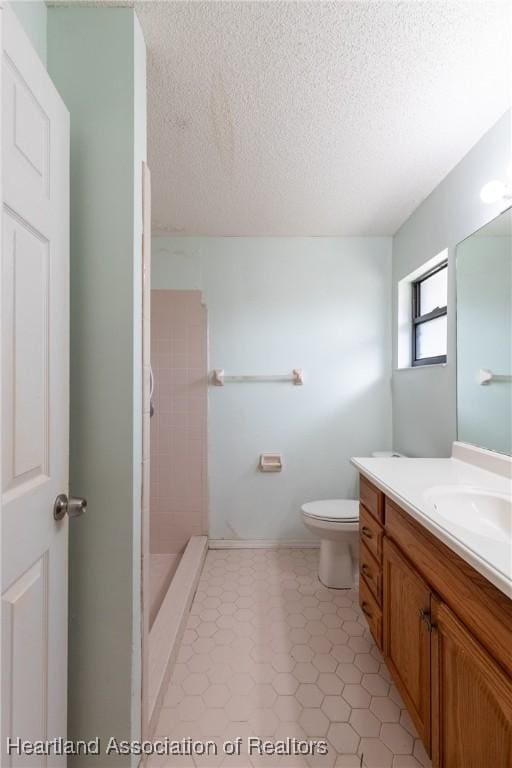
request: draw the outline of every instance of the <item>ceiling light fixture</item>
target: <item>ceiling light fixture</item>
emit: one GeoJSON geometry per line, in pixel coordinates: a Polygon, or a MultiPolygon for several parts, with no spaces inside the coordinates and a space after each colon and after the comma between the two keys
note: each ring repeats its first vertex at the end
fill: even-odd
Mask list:
{"type": "Polygon", "coordinates": [[[505,200],[512,199],[512,188],[502,181],[495,179],[485,184],[480,191],[480,198],[483,203],[488,204],[492,204],[497,202],[501,199],[505,200]]]}
{"type": "Polygon", "coordinates": [[[507,175],[509,179],[508,183],[498,179],[494,179],[485,184],[481,189],[480,194],[481,201],[485,204],[492,204],[502,200],[506,201],[512,199],[512,164],[507,170],[507,175]]]}

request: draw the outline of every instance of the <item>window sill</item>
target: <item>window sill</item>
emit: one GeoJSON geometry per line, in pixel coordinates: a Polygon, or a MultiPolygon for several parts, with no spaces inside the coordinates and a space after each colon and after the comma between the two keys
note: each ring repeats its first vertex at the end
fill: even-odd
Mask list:
{"type": "Polygon", "coordinates": [[[397,372],[415,370],[422,370],[436,368],[445,368],[450,364],[447,362],[445,363],[435,363],[417,366],[412,366],[412,365],[393,368],[396,373],[397,372]]]}

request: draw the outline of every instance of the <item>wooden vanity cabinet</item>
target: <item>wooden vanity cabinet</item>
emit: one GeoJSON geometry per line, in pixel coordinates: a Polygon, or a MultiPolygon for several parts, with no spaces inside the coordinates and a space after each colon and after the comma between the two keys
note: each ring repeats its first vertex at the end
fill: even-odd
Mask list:
{"type": "Polygon", "coordinates": [[[364,579],[360,581],[359,597],[361,609],[364,613],[373,637],[378,647],[382,648],[382,612],[380,607],[364,579]]]}
{"type": "Polygon", "coordinates": [[[512,601],[367,480],[361,477],[360,514],[360,603],[376,642],[384,655],[391,674],[401,694],[435,768],[508,768],[512,765],[512,601]]]}
{"type": "Polygon", "coordinates": [[[360,544],[360,559],[359,564],[360,572],[365,584],[368,588],[378,605],[381,606],[382,602],[382,566],[370,551],[363,540],[360,544]]]}
{"type": "Polygon", "coordinates": [[[360,504],[359,522],[360,540],[374,558],[380,571],[382,559],[382,543],[384,534],[384,530],[382,526],[362,504],[360,504]]]}
{"type": "Polygon", "coordinates": [[[384,536],[384,494],[363,477],[361,477],[360,488],[359,529],[360,546],[359,567],[360,573],[359,600],[361,608],[366,617],[372,635],[378,648],[382,650],[382,547],[384,536]]]}
{"type": "Polygon", "coordinates": [[[412,566],[440,599],[449,606],[471,633],[489,652],[512,678],[512,600],[499,590],[458,555],[393,502],[386,498],[385,507],[385,538],[391,540],[407,558],[412,566]]]}
{"type": "Polygon", "coordinates": [[[360,502],[373,517],[382,524],[384,521],[384,512],[385,498],[382,492],[368,480],[364,477],[360,475],[360,502]]]}
{"type": "Polygon", "coordinates": [[[432,602],[432,619],[434,626],[432,636],[432,759],[435,768],[508,768],[512,765],[512,683],[510,677],[472,636],[447,605],[434,598],[432,602]]]}
{"type": "Polygon", "coordinates": [[[430,725],[431,703],[430,678],[431,670],[431,600],[432,596],[429,586],[418,575],[409,562],[389,539],[385,537],[383,553],[383,652],[390,672],[395,680],[410,714],[425,745],[430,745],[430,725]]]}

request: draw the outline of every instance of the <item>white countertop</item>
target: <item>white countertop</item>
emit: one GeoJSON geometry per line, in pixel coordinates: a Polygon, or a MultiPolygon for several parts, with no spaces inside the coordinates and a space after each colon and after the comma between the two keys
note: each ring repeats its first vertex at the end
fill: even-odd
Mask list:
{"type": "Polygon", "coordinates": [[[467,486],[507,495],[511,495],[511,479],[455,458],[439,459],[385,458],[355,458],[351,460],[358,470],[391,499],[504,593],[512,598],[512,552],[511,539],[504,536],[503,541],[489,538],[472,532],[441,517],[423,495],[433,486],[467,486]]]}

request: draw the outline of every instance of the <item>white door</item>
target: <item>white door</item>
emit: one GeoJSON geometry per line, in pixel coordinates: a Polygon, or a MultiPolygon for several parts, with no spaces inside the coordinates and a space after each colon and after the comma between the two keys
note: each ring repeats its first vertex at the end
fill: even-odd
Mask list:
{"type": "Polygon", "coordinates": [[[6,737],[34,740],[66,735],[68,527],[67,516],[59,522],[52,517],[55,497],[68,491],[69,349],[69,115],[45,70],[12,11],[7,5],[0,13],[2,29],[1,106],[2,118],[1,169],[2,196],[1,239],[1,522],[2,544],[1,585],[2,607],[2,766],[63,765],[61,759],[6,755],[6,737]]]}

